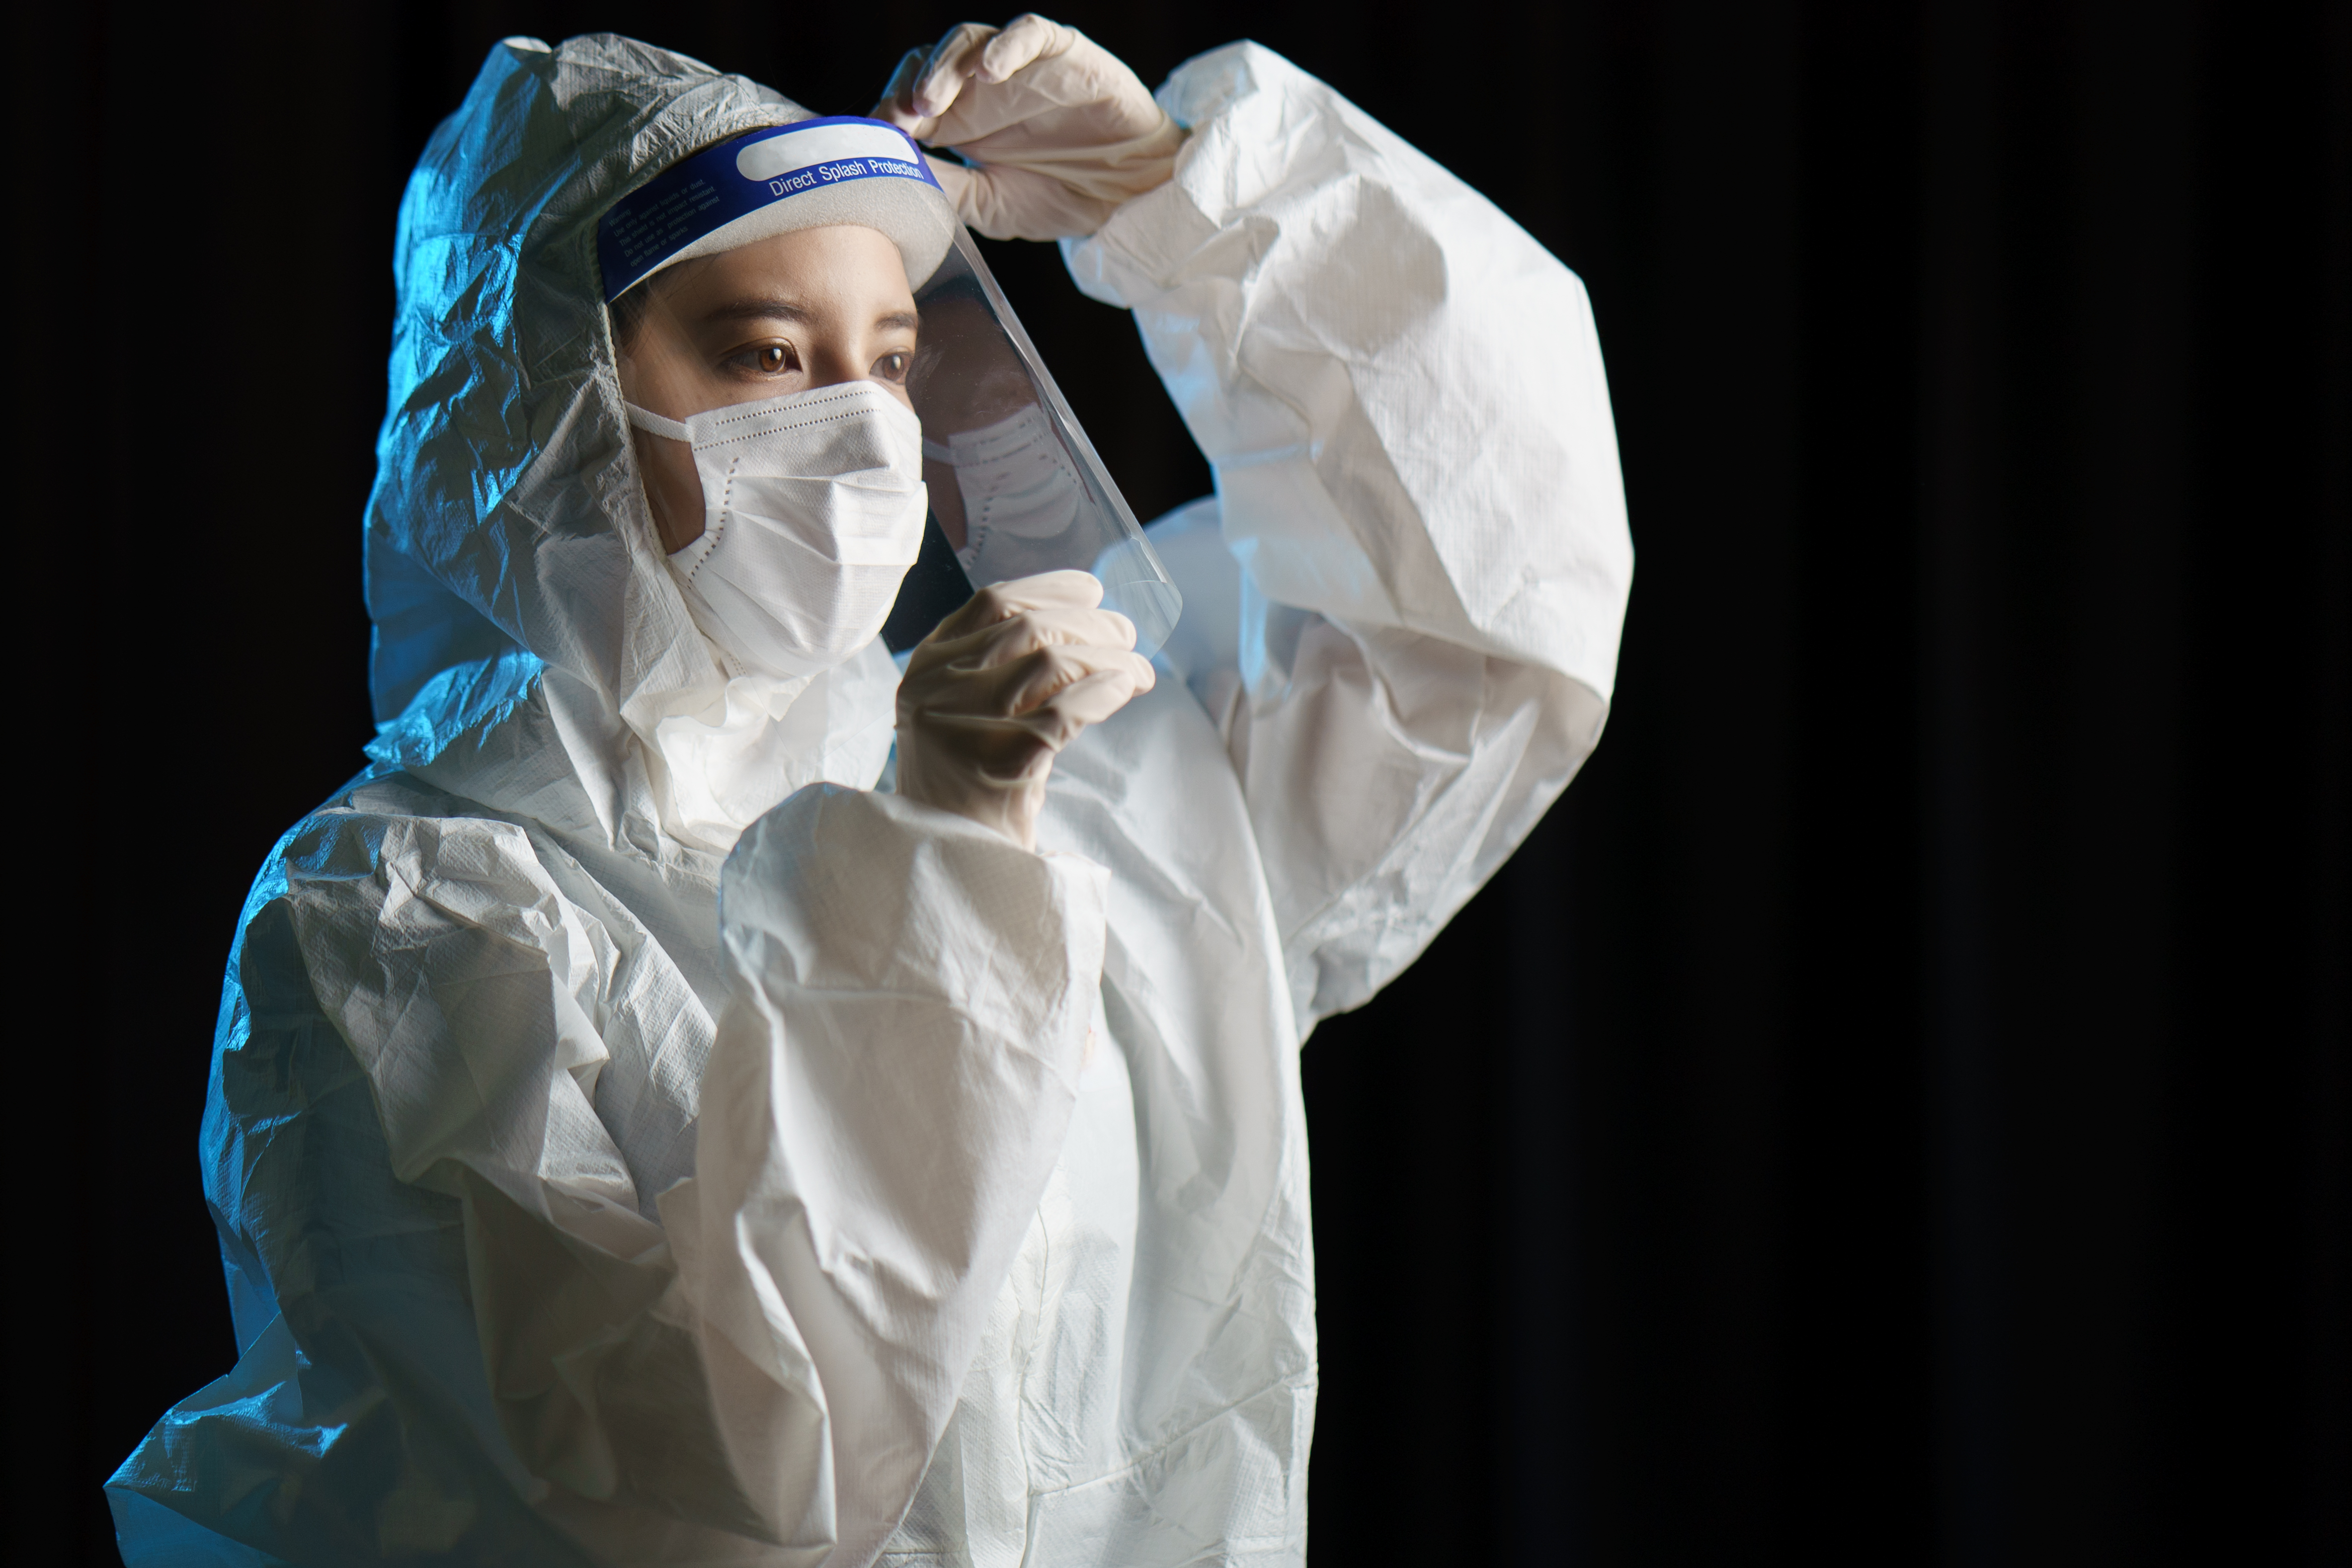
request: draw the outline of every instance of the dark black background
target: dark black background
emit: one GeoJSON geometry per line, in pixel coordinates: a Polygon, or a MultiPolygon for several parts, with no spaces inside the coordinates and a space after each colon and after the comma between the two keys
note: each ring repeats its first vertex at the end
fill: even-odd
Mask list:
{"type": "MultiPolygon", "coordinates": [[[[1069,5],[1061,11],[1155,81],[1187,55],[1245,34],[1287,54],[1464,175],[1586,278],[1608,355],[1640,563],[1609,735],[1566,801],[1414,971],[1307,1047],[1325,1378],[1310,1494],[1319,1563],[2049,1563],[2352,1562],[2346,849],[2352,25],[2342,4],[1615,4],[1069,5]]],[[[8,1035],[11,1522],[17,1562],[112,1561],[97,1486],[163,1408],[229,1366],[234,1351],[194,1153],[220,966],[245,884],[275,836],[354,768],[366,733],[358,526],[383,393],[394,202],[408,163],[498,37],[619,28],[764,79],[824,112],[863,111],[899,51],[960,17],[951,6],[525,3],[183,7],[47,5],[10,23],[15,668],[9,697],[20,967],[8,1035]]],[[[1075,294],[1049,247],[995,247],[1008,289],[1141,513],[1207,487],[1126,321],[1075,294]]]]}

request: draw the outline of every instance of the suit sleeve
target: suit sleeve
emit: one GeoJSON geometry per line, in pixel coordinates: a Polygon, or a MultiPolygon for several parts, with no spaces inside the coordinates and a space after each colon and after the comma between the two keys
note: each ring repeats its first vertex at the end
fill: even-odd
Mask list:
{"type": "MultiPolygon", "coordinates": [[[[1275,899],[1301,1024],[1360,1004],[1402,969],[1523,838],[1594,747],[1607,710],[1632,563],[1612,418],[1591,308],[1578,279],[1484,198],[1317,80],[1260,47],[1240,43],[1190,62],[1160,98],[1192,133],[1171,184],[1121,208],[1094,237],[1064,243],[1072,274],[1090,295],[1133,310],[1150,354],[1216,475],[1215,523],[1233,561],[1231,634],[1183,672],[1217,715],[1242,779],[1275,899]]],[[[1226,590],[1183,581],[1189,603],[1226,590]]]]}
{"type": "Polygon", "coordinates": [[[221,1237],[242,1353],[232,1373],[169,1412],[109,1485],[127,1561],[371,1562],[427,1554],[534,1563],[752,1562],[800,1568],[869,1563],[907,1506],[1062,1142],[1103,958],[1102,873],[1080,859],[1044,857],[914,804],[822,786],[796,794],[747,833],[726,868],[722,933],[733,970],[731,1001],[715,1026],[663,954],[616,905],[594,910],[563,894],[520,827],[491,820],[322,813],[280,849],[255,890],[230,970],[205,1128],[207,1194],[221,1237]],[[693,1176],[653,1182],[677,1137],[691,1139],[693,1176]]]}

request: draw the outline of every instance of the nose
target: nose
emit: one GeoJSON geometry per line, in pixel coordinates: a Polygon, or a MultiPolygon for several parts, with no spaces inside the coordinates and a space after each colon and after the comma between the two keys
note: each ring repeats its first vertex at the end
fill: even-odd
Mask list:
{"type": "Polygon", "coordinates": [[[907,386],[873,374],[873,359],[877,351],[864,342],[850,344],[835,338],[824,338],[811,343],[807,349],[808,387],[813,389],[861,381],[872,381],[902,404],[913,406],[907,386]]]}
{"type": "Polygon", "coordinates": [[[844,384],[866,378],[868,368],[858,352],[859,346],[829,337],[812,343],[809,384],[813,388],[844,384]]]}
{"type": "Polygon", "coordinates": [[[812,355],[809,384],[813,386],[827,386],[860,379],[860,371],[847,356],[837,352],[820,350],[812,355]]]}

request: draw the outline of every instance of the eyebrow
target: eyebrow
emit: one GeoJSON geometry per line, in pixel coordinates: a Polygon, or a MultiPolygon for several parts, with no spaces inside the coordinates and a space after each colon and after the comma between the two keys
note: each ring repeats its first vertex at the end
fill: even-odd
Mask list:
{"type": "MultiPolygon", "coordinates": [[[[734,321],[780,320],[807,325],[815,321],[815,313],[790,300],[773,298],[747,298],[721,304],[706,312],[706,320],[734,321]]],[[[913,310],[889,311],[877,318],[872,325],[880,328],[894,328],[914,331],[919,330],[919,318],[913,310]]]]}

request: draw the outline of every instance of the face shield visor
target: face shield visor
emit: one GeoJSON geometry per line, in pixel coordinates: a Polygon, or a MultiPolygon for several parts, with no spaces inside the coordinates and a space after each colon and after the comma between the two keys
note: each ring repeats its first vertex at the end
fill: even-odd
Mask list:
{"type": "Polygon", "coordinates": [[[600,255],[616,343],[640,387],[658,381],[663,415],[631,405],[632,424],[680,446],[645,466],[649,494],[662,486],[664,460],[676,469],[671,513],[692,507],[698,484],[709,519],[703,536],[671,556],[700,585],[697,553],[720,536],[730,503],[764,494],[799,542],[747,587],[803,641],[870,637],[876,620],[893,652],[910,647],[981,586],[1061,568],[1091,572],[1104,583],[1105,604],[1129,617],[1147,657],[1162,647],[1181,609],[1177,590],[974,245],[908,138],[879,121],[830,117],[750,132],[683,160],[618,202],[599,225],[600,255]],[[928,505],[917,547],[906,490],[917,474],[928,505]],[[679,450],[690,447],[698,473],[688,479],[679,450]]]}

